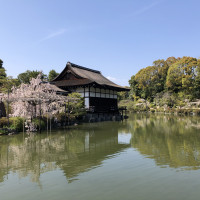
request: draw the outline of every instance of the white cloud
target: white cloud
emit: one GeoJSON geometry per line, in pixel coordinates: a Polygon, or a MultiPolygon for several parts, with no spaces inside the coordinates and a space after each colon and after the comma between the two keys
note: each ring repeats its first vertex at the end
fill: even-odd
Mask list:
{"type": "Polygon", "coordinates": [[[144,13],[157,5],[162,2],[166,0],[158,0],[160,1],[156,1],[151,4],[148,5],[132,13],[130,16],[136,16],[144,13]]]}
{"type": "Polygon", "coordinates": [[[39,41],[43,41],[48,40],[52,38],[56,37],[65,33],[66,33],[67,30],[65,29],[62,29],[58,30],[54,32],[51,33],[39,41]]]}
{"type": "Polygon", "coordinates": [[[106,78],[110,80],[111,81],[117,81],[117,79],[113,77],[107,76],[106,78]]]}

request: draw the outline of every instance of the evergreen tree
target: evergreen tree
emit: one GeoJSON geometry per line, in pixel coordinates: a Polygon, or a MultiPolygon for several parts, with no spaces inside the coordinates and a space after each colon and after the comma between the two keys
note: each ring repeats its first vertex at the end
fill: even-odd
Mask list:
{"type": "Polygon", "coordinates": [[[49,73],[48,78],[49,81],[51,81],[56,78],[56,77],[60,74],[55,71],[56,70],[51,70],[49,73]]]}

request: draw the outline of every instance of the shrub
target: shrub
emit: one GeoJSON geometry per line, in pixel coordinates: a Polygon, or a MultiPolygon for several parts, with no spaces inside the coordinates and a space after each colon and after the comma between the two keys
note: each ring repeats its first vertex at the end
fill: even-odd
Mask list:
{"type": "Polygon", "coordinates": [[[66,106],[67,112],[69,108],[69,111],[70,115],[71,115],[76,118],[82,116],[86,114],[85,104],[84,102],[84,98],[82,97],[81,96],[79,93],[72,93],[68,95],[69,98],[73,98],[77,99],[74,101],[70,101],[70,102],[66,104],[66,106]]]}
{"type": "Polygon", "coordinates": [[[1,119],[0,117],[0,128],[2,128],[8,125],[8,119],[6,117],[2,117],[1,119]]]}
{"type": "MultiPolygon", "coordinates": [[[[32,121],[33,124],[35,125],[38,130],[39,130],[40,124],[40,119],[38,118],[34,118],[32,121]]],[[[46,128],[45,119],[46,118],[42,118],[41,121],[41,130],[44,130],[46,128]]]]}
{"type": "Polygon", "coordinates": [[[18,131],[22,131],[23,129],[23,118],[19,117],[13,117],[11,118],[10,119],[10,128],[14,129],[18,131]]]}

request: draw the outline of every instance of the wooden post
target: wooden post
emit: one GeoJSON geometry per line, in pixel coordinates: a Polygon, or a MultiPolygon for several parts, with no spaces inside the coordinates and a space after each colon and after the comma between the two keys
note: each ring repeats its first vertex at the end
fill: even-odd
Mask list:
{"type": "Polygon", "coordinates": [[[39,114],[40,112],[39,121],[39,130],[41,134],[41,106],[40,93],[39,96],[39,114]]]}
{"type": "Polygon", "coordinates": [[[50,117],[50,134],[51,132],[51,115],[50,117]]]}
{"type": "Polygon", "coordinates": [[[9,128],[9,88],[8,90],[8,94],[7,107],[7,114],[8,126],[9,128]]]}
{"type": "Polygon", "coordinates": [[[48,112],[47,114],[47,133],[48,131],[48,112]]]}
{"type": "Polygon", "coordinates": [[[68,101],[68,128],[69,126],[69,114],[70,116],[69,107],[69,98],[68,101]]]}
{"type": "Polygon", "coordinates": [[[23,118],[23,135],[25,131],[25,127],[24,126],[25,126],[24,122],[25,124],[24,120],[24,116],[23,118]]]}
{"type": "MultiPolygon", "coordinates": [[[[66,124],[67,119],[66,118],[67,118],[66,114],[67,116],[67,112],[66,108],[67,110],[66,105],[66,101],[65,103],[65,127],[67,123],[66,124]]],[[[69,106],[69,105],[68,104],[68,106],[69,106]]]]}

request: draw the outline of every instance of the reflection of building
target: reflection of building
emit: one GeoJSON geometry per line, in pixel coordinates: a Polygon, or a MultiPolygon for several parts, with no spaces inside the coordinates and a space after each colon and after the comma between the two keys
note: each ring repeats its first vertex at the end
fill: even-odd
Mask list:
{"type": "Polygon", "coordinates": [[[38,135],[32,135],[24,140],[23,139],[22,135],[18,135],[12,138],[7,138],[7,140],[1,143],[0,150],[0,182],[2,182],[4,177],[9,173],[14,171],[21,177],[31,176],[31,180],[35,182],[39,182],[41,174],[48,171],[52,171],[58,168],[64,171],[65,176],[69,181],[81,173],[101,165],[104,160],[112,157],[112,155],[122,151],[130,146],[130,144],[118,144],[118,126],[113,127],[112,123],[108,123],[103,128],[99,127],[84,126],[66,133],[62,132],[47,136],[46,134],[38,135]]]}
{"type": "Polygon", "coordinates": [[[52,83],[61,88],[72,92],[76,92],[80,93],[85,100],[86,109],[87,108],[92,108],[97,112],[102,112],[102,111],[106,112],[113,111],[117,110],[117,92],[122,91],[128,91],[130,90],[126,88],[118,85],[112,82],[103,76],[100,71],[98,71],[91,69],[79,66],[75,64],[68,62],[65,68],[52,82],[52,83]]]}
{"type": "MultiPolygon", "coordinates": [[[[80,173],[96,167],[100,166],[104,160],[108,159],[127,148],[130,147],[130,144],[119,144],[118,141],[118,131],[116,128],[108,127],[108,129],[109,133],[104,133],[103,134],[102,129],[97,129],[95,132],[93,129],[86,132],[84,136],[84,138],[82,144],[80,144],[79,149],[81,148],[82,151],[79,151],[76,155],[76,157],[74,157],[63,163],[62,168],[60,164],[60,166],[64,171],[65,174],[68,179],[70,179],[76,176],[80,173]]],[[[69,141],[69,149],[71,149],[71,145],[69,141]]],[[[73,144],[72,147],[73,149],[73,144]]]]}

